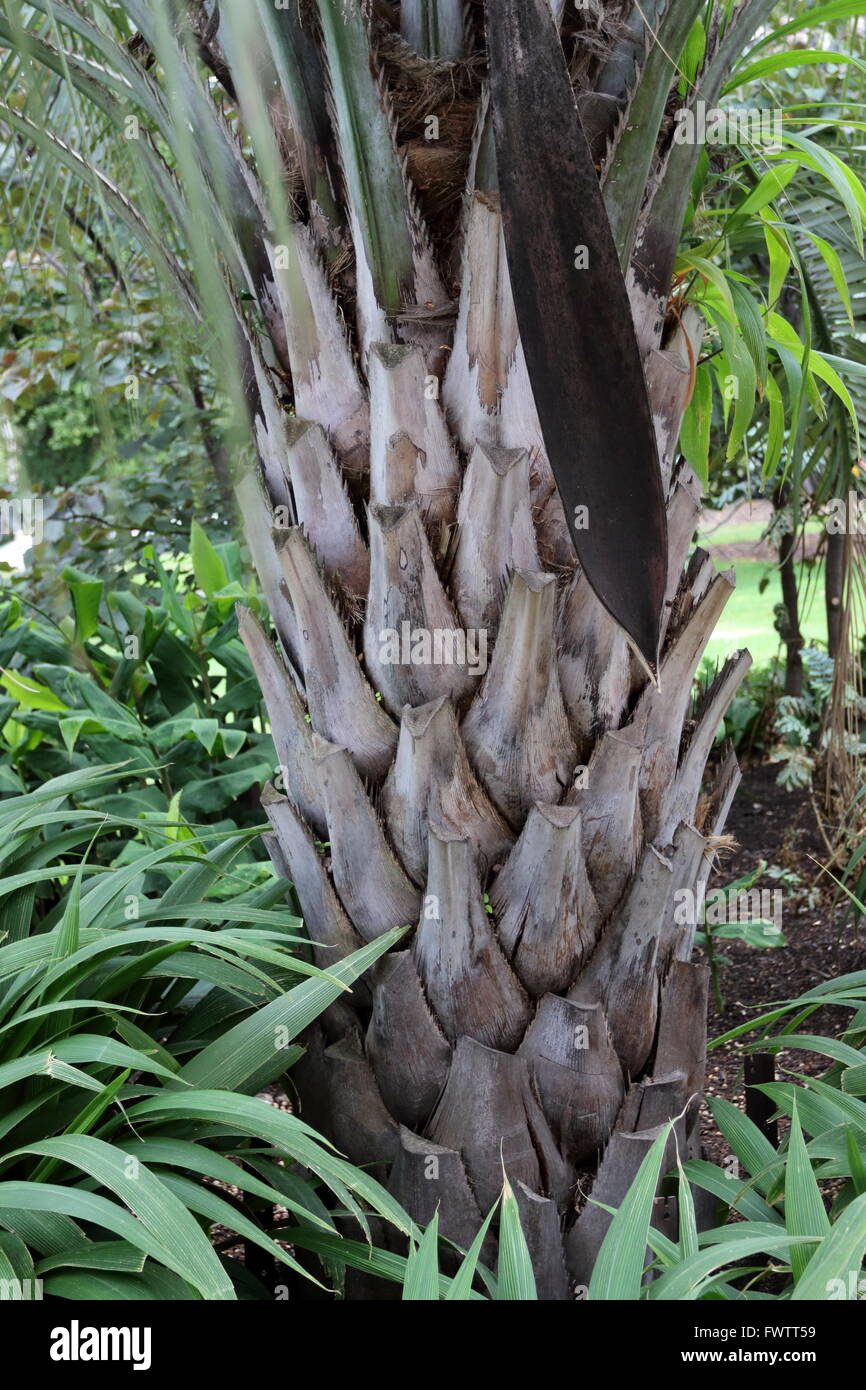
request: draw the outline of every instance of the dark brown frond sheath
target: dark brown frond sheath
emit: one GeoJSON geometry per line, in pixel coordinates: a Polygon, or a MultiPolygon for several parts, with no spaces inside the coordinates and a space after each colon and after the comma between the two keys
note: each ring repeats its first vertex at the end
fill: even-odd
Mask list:
{"type": "Polygon", "coordinates": [[[630,637],[652,673],[656,673],[667,563],[666,519],[655,435],[628,298],[591,156],[579,120],[549,0],[490,0],[486,8],[493,118],[508,265],[520,332],[543,436],[581,566],[600,601],[630,637]],[[575,525],[577,507],[587,507],[586,526],[575,525]]]}

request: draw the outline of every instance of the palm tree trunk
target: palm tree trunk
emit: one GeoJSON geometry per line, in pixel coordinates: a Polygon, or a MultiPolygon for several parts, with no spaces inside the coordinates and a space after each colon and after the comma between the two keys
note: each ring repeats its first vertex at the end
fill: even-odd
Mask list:
{"type": "MultiPolygon", "coordinates": [[[[695,919],[680,908],[709,876],[712,852],[740,778],[732,751],[705,781],[705,765],[724,711],[750,661],[736,652],[694,709],[692,679],[733,584],[700,550],[689,556],[701,489],[675,450],[701,336],[695,317],[666,326],[667,289],[639,271],[628,278],[666,508],[668,556],[659,681],[653,683],[579,565],[535,403],[509,276],[489,120],[481,109],[470,163],[455,306],[450,306],[410,189],[402,208],[408,241],[374,220],[376,189],[364,191],[364,132],[382,149],[392,137],[379,86],[356,60],[366,31],[336,0],[320,0],[321,37],[357,263],[358,360],[351,354],[317,254],[316,227],[294,226],[289,273],[274,276],[285,339],[270,356],[290,363],[297,420],[285,420],[263,365],[254,363],[262,471],[241,484],[238,502],[278,638],[277,645],[244,609],[239,624],[268,708],[280,763],[280,789],[264,793],[273,863],[292,882],[321,967],[395,927],[407,927],[403,944],[309,1031],[296,1077],[302,1113],[355,1162],[372,1166],[419,1223],[438,1213],[443,1235],[466,1247],[501,1189],[503,1166],[517,1194],[541,1298],[566,1299],[587,1282],[609,1220],[599,1203],[618,1206],[659,1126],[675,1117],[678,1151],[696,1153],[705,1049],[707,971],[691,960],[695,919]],[[350,134],[342,119],[351,103],[363,113],[350,134]],[[383,259],[377,236],[395,240],[383,259]]],[[[639,25],[626,42],[616,101],[593,110],[593,147],[622,152],[626,110],[649,42],[639,25]]],[[[455,45],[457,4],[403,6],[428,48],[422,78],[436,78],[436,33],[455,45]]],[[[653,153],[649,195],[624,219],[644,246],[667,156],[653,153]]],[[[670,1224],[670,1204],[658,1199],[657,1221],[670,1224]]],[[[618,166],[620,208],[629,191],[618,166]]]]}
{"type": "MultiPolygon", "coordinates": [[[[691,680],[732,585],[699,551],[682,570],[698,511],[696,482],[686,467],[669,467],[689,374],[681,333],[649,356],[653,414],[661,422],[671,544],[667,641],[659,689],[636,676],[627,643],[572,565],[561,577],[538,572],[538,552],[563,543],[552,494],[533,508],[530,455],[503,428],[497,443],[477,441],[462,479],[449,602],[428,534],[416,506],[406,502],[400,440],[415,402],[380,369],[371,373],[373,419],[393,417],[371,458],[371,485],[392,495],[369,508],[369,554],[356,536],[344,567],[329,558],[347,538],[289,532],[279,557],[299,633],[294,652],[311,722],[289,672],[257,623],[242,613],[241,629],[268,703],[288,795],[266,794],[274,864],[293,882],[321,966],[395,925],[416,928],[403,950],[386,957],[367,986],[310,1031],[307,1056],[295,1070],[303,1110],[357,1163],[374,1164],[412,1215],[424,1223],[439,1209],[442,1233],[466,1246],[498,1193],[503,1163],[517,1191],[542,1298],[568,1297],[571,1283],[586,1284],[608,1220],[598,1206],[575,1204],[587,1194],[613,1207],[621,1200],[658,1125],[677,1115],[681,1152],[697,1149],[697,1101],[703,1082],[706,1003],[705,968],[689,962],[693,924],[679,924],[673,906],[709,872],[709,843],[720,831],[739,777],[732,753],[702,795],[703,768],[721,716],[749,662],[744,652],[730,660],[692,719],[691,680]],[[480,679],[464,666],[377,664],[380,631],[460,629],[455,611],[490,638],[492,655],[480,679]],[[328,586],[370,564],[366,622],[346,625],[328,586]],[[357,659],[353,629],[364,650],[378,700],[357,659]]],[[[449,458],[438,407],[423,435],[426,459],[449,458]]],[[[300,448],[309,431],[287,451],[293,483],[301,474],[300,448]]],[[[508,301],[500,271],[487,293],[508,301]]],[[[344,578],[346,608],[354,586],[344,578]]]]}

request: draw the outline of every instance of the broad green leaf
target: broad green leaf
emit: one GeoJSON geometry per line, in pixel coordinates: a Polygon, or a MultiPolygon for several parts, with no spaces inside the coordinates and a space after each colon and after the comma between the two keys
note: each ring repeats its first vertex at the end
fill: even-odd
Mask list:
{"type": "MultiPolygon", "coordinates": [[[[337,1264],[357,1269],[364,1273],[376,1275],[393,1283],[402,1284],[405,1277],[407,1262],[406,1257],[346,1238],[307,1228],[290,1227],[274,1232],[276,1236],[298,1247],[321,1255],[337,1264]]],[[[450,1283],[445,1276],[440,1276],[440,1295],[446,1295],[450,1283]]],[[[483,1298],[480,1294],[470,1293],[469,1298],[474,1301],[483,1298]]]]}
{"type": "Polygon", "coordinates": [[[280,1111],[258,1098],[208,1090],[185,1093],[165,1092],[138,1103],[130,1117],[137,1127],[141,1120],[153,1118],[181,1118],[219,1122],[229,1132],[256,1136],[292,1155],[300,1163],[319,1175],[357,1215],[358,1210],[351,1197],[349,1188],[405,1233],[420,1238],[417,1229],[400,1206],[372,1176],[339,1158],[310,1128],[295,1116],[280,1111]]]}
{"type": "Polygon", "coordinates": [[[780,389],[774,377],[769,373],[765,385],[765,396],[768,408],[768,426],[762,470],[763,479],[773,476],[780,463],[784,441],[785,421],[785,413],[784,404],[780,389]]]}
{"type": "MultiPolygon", "coordinates": [[[[230,1186],[235,1186],[272,1204],[283,1206],[324,1229],[333,1229],[333,1223],[320,1217],[307,1206],[302,1206],[283,1188],[277,1190],[274,1186],[260,1180],[221,1154],[212,1151],[202,1144],[196,1144],[184,1139],[151,1137],[137,1141],[125,1141],[128,1151],[150,1166],[157,1164],[185,1169],[230,1186]]],[[[270,1171],[277,1173],[281,1171],[272,1165],[270,1171]]]]}
{"type": "Polygon", "coordinates": [[[762,221],[766,246],[770,267],[770,273],[767,299],[771,308],[776,305],[791,267],[792,255],[788,239],[784,231],[773,224],[771,214],[765,209],[759,213],[762,221]]]}
{"type": "Polygon", "coordinates": [[[852,329],[855,327],[851,297],[844,270],[838,253],[833,245],[813,231],[806,227],[805,232],[817,247],[832,279],[834,285],[844,306],[848,320],[852,329]]]}
{"type": "Polygon", "coordinates": [[[702,19],[698,17],[691,29],[679,57],[678,67],[681,74],[678,85],[678,93],[681,98],[687,97],[705,57],[706,49],[706,33],[702,19]]]}
{"type": "Polygon", "coordinates": [[[166,1189],[179,1199],[187,1210],[205,1218],[207,1222],[225,1227],[266,1251],[269,1256],[292,1269],[306,1279],[323,1287],[316,1279],[297,1262],[291,1254],[280,1246],[253,1221],[209,1187],[197,1184],[182,1176],[169,1172],[160,1175],[160,1181],[166,1189]]]}
{"type": "Polygon", "coordinates": [[[848,215],[857,247],[862,257],[864,250],[863,226],[866,209],[866,193],[856,177],[835,154],[804,135],[798,134],[786,128],[783,134],[784,141],[800,151],[802,162],[826,178],[840,198],[848,215]]]}
{"type": "Polygon", "coordinates": [[[147,1258],[145,1254],[125,1241],[108,1242],[99,1241],[84,1243],[44,1258],[37,1264],[36,1273],[40,1277],[53,1270],[65,1267],[122,1272],[140,1272],[147,1258]]]}
{"type": "Polygon", "coordinates": [[[131,1047],[112,1038],[94,1034],[76,1033],[54,1042],[53,1051],[57,1057],[73,1063],[100,1063],[147,1072],[171,1081],[175,1079],[176,1073],[136,1048],[131,1047]]]}
{"type": "Polygon", "coordinates": [[[758,60],[739,70],[723,90],[723,95],[750,83],[761,80],[778,72],[799,67],[826,64],[851,64],[866,73],[866,65],[855,56],[836,49],[821,50],[788,48],[785,52],[771,55],[758,60]]]}
{"type": "Polygon", "coordinates": [[[11,1280],[21,1285],[25,1284],[37,1277],[32,1258],[24,1242],[16,1235],[10,1232],[0,1231],[0,1280],[11,1280]]]}
{"type": "Polygon", "coordinates": [[[97,631],[99,619],[99,609],[103,594],[104,586],[102,580],[87,580],[75,576],[77,572],[66,569],[61,576],[66,583],[72,599],[75,618],[75,641],[79,644],[86,642],[97,631]]]}
{"type": "Polygon", "coordinates": [[[767,333],[763,317],[757,303],[745,286],[736,279],[731,279],[730,287],[740,331],[754,363],[759,389],[763,390],[768,373],[767,333]]]}
{"type": "Polygon", "coordinates": [[[103,1085],[85,1073],[59,1060],[50,1048],[0,1065],[0,1088],[15,1084],[27,1078],[41,1076],[61,1081],[93,1091],[101,1091],[103,1085]]]}
{"type": "Polygon", "coordinates": [[[164,568],[153,546],[145,547],[144,556],[154,565],[162,591],[166,606],[175,624],[186,637],[192,639],[194,635],[194,626],[191,614],[180,602],[174,583],[164,568]]]}
{"type": "Polygon", "coordinates": [[[708,460],[713,398],[712,373],[708,364],[702,362],[696,369],[694,392],[682,420],[680,436],[680,448],[704,486],[708,484],[708,460]]]}
{"type": "Polygon", "coordinates": [[[677,1205],[679,1220],[679,1249],[682,1258],[688,1258],[697,1253],[699,1246],[693,1195],[678,1152],[677,1157],[677,1166],[679,1175],[677,1205]]]}
{"type": "Polygon", "coordinates": [[[800,1076],[800,1079],[809,1089],[836,1109],[842,1120],[852,1123],[861,1133],[866,1134],[866,1103],[842,1090],[837,1089],[815,1077],[800,1076]]]}
{"type": "MultiPolygon", "coordinates": [[[[114,1104],[117,1096],[128,1080],[131,1070],[129,1068],[121,1072],[111,1081],[65,1126],[64,1132],[68,1134],[80,1133],[85,1134],[92,1132],[110,1105],[114,1104]]],[[[53,1158],[43,1158],[33,1171],[31,1175],[33,1181],[41,1182],[47,1180],[60,1164],[60,1160],[53,1158]]]]}
{"type": "Polygon", "coordinates": [[[731,283],[724,271],[704,257],[690,252],[685,252],[678,258],[677,269],[693,269],[717,291],[720,302],[720,311],[731,328],[736,328],[737,320],[731,290],[731,283]]]}
{"type": "Polygon", "coordinates": [[[769,1255],[786,1250],[792,1243],[792,1238],[785,1235],[772,1236],[768,1234],[741,1239],[732,1238],[703,1250],[657,1278],[649,1285],[649,1298],[655,1301],[693,1301],[701,1296],[711,1275],[720,1268],[743,1260],[750,1255],[763,1252],[769,1255]]]}
{"type": "MultiPolygon", "coordinates": [[[[53,1255],[86,1242],[84,1231],[67,1215],[45,1208],[20,1209],[4,1207],[0,1203],[0,1226],[17,1235],[28,1247],[45,1256],[53,1255]]],[[[38,1192],[38,1185],[26,1184],[28,1191],[34,1189],[38,1192]]]]}
{"type": "Polygon", "coordinates": [[[187,1279],[186,1265],[182,1255],[174,1246],[164,1247],[147,1228],[119,1203],[80,1188],[43,1183],[7,1181],[0,1183],[0,1224],[22,1235],[29,1245],[48,1254],[56,1253],[85,1238],[82,1230],[75,1225],[75,1220],[94,1224],[113,1233],[187,1279]]]}
{"type": "Polygon", "coordinates": [[[859,1196],[866,1193],[866,1161],[857,1142],[856,1136],[850,1126],[845,1126],[845,1132],[846,1152],[848,1168],[855,1194],[859,1196]]]}
{"type": "Polygon", "coordinates": [[[228,583],[228,577],[222,560],[199,523],[193,518],[190,533],[190,552],[196,581],[208,598],[212,598],[214,594],[228,583]]]}
{"type": "Polygon", "coordinates": [[[67,715],[58,721],[58,729],[69,753],[73,753],[78,737],[82,732],[93,733],[103,732],[104,726],[90,715],[67,715]]]}
{"type": "MultiPolygon", "coordinates": [[[[794,18],[778,26],[768,25],[765,30],[752,45],[747,56],[749,60],[757,52],[770,45],[776,45],[788,35],[804,30],[814,31],[820,26],[829,25],[846,19],[859,17],[862,13],[862,0],[829,0],[829,3],[814,5],[802,8],[794,18]]],[[[790,47],[785,45],[786,50],[790,47]]]]}
{"type": "Polygon", "coordinates": [[[817,1053],[847,1065],[857,1065],[862,1059],[862,1054],[839,1039],[817,1035],[793,1033],[782,1033],[766,1037],[752,1046],[761,1050],[777,1050],[781,1048],[817,1053]]]}
{"type": "Polygon", "coordinates": [[[813,1093],[810,1089],[797,1091],[789,1083],[763,1083],[757,1088],[774,1102],[781,1113],[791,1115],[795,1097],[801,1121],[805,1132],[818,1136],[845,1123],[846,1115],[835,1099],[840,1093],[831,1088],[830,1092],[833,1100],[813,1093]]]}
{"type": "Polygon", "coordinates": [[[781,1217],[753,1189],[750,1181],[732,1173],[727,1167],[721,1168],[705,1160],[689,1160],[683,1166],[684,1173],[691,1182],[711,1193],[740,1215],[751,1221],[782,1224],[781,1217]]]}
{"type": "Polygon", "coordinates": [[[221,725],[219,733],[225,756],[229,759],[236,757],[243,747],[247,739],[247,733],[242,729],[237,729],[221,725]]]}
{"type": "Polygon", "coordinates": [[[726,450],[727,459],[733,459],[741,447],[754,412],[758,377],[751,354],[739,332],[731,330],[724,320],[720,319],[717,324],[724,348],[720,373],[723,377],[722,394],[727,399],[729,391],[733,393],[733,417],[726,450]]]}
{"type": "MultiPolygon", "coordinates": [[[[842,402],[851,419],[857,448],[859,449],[859,425],[857,415],[850,393],[838,373],[823,354],[814,350],[810,350],[806,359],[808,368],[817,377],[826,383],[842,402]]],[[[775,312],[771,312],[768,317],[768,330],[774,341],[788,348],[793,352],[803,351],[803,345],[796,331],[787,321],[775,312]]]]}
{"type": "Polygon", "coordinates": [[[841,1082],[842,1090],[848,1094],[856,1096],[866,1096],[866,1061],[861,1061],[853,1065],[848,1066],[842,1073],[841,1082]]]}
{"type": "Polygon", "coordinates": [[[0,684],[16,698],[21,706],[27,709],[43,710],[67,713],[69,707],[47,687],[32,679],[9,670],[5,670],[0,678],[0,684]]]}
{"type": "Polygon", "coordinates": [[[94,1301],[112,1303],[150,1301],[160,1301],[169,1296],[173,1299],[192,1299],[196,1296],[179,1280],[172,1286],[170,1294],[157,1292],[143,1276],[142,1271],[132,1274],[108,1270],[62,1269],[45,1275],[44,1291],[52,1299],[68,1300],[74,1303],[94,1301]]]}

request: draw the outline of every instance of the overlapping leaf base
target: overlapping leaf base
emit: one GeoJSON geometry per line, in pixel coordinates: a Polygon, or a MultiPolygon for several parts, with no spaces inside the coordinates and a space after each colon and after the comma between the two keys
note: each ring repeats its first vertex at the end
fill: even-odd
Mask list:
{"type": "MultiPolygon", "coordinates": [[[[404,948],[392,954],[307,1037],[308,1055],[296,1069],[303,1109],[356,1163],[374,1164],[416,1219],[428,1220],[438,1205],[443,1234],[466,1246],[499,1192],[503,1164],[518,1194],[543,1298],[568,1298],[570,1283],[586,1284],[608,1218],[585,1195],[616,1206],[659,1125],[677,1113],[681,1146],[690,1144],[702,1080],[706,1000],[703,968],[690,963],[691,929],[676,920],[677,893],[708,876],[711,841],[719,833],[739,777],[732,753],[702,795],[705,764],[725,708],[749,662],[744,652],[729,659],[692,718],[692,677],[733,584],[698,550],[682,568],[698,510],[694,480],[682,471],[668,481],[672,595],[659,689],[643,681],[621,636],[577,572],[543,570],[544,508],[532,502],[533,458],[523,449],[477,440],[462,471],[441,410],[390,383],[410,357],[374,348],[371,385],[412,428],[411,446],[394,444],[397,428],[373,445],[367,532],[300,526],[276,537],[281,577],[273,590],[274,616],[296,674],[250,613],[241,611],[241,629],[268,706],[287,794],[269,788],[264,798],[275,865],[292,881],[321,967],[395,926],[411,926],[404,948]],[[462,625],[489,635],[489,665],[383,662],[381,634],[387,629],[463,631],[462,625]],[[448,504],[432,508],[424,470],[406,475],[405,458],[430,461],[440,440],[448,504]],[[443,545],[449,519],[460,517],[455,540],[443,545]]],[[[287,455],[293,483],[316,449],[326,486],[350,505],[323,431],[299,426],[287,455]]],[[[661,355],[673,375],[681,368],[677,346],[661,355]]]]}
{"type": "MultiPolygon", "coordinates": [[[[439,1213],[442,1234],[465,1248],[501,1189],[503,1164],[518,1197],[541,1299],[566,1299],[587,1282],[609,1218],[596,1202],[617,1206],[660,1124],[675,1116],[681,1153],[693,1144],[704,1062],[706,986],[703,969],[690,961],[693,930],[674,905],[710,873],[710,855],[740,778],[732,752],[705,786],[705,766],[724,711],[750,661],[746,652],[731,656],[695,711],[691,688],[703,651],[734,584],[699,550],[687,559],[700,505],[696,478],[672,460],[700,338],[691,312],[664,337],[666,289],[652,298],[632,285],[637,345],[645,377],[667,511],[668,565],[659,686],[649,684],[626,639],[581,574],[538,422],[508,276],[490,127],[483,102],[469,170],[457,301],[450,307],[407,190],[393,301],[383,299],[389,272],[363,190],[364,144],[388,146],[387,109],[342,49],[363,36],[342,31],[327,4],[322,9],[336,136],[350,197],[357,266],[357,363],[346,350],[338,311],[306,228],[295,227],[291,269],[279,281],[298,418],[290,425],[269,407],[267,374],[260,369],[262,474],[241,484],[244,522],[281,648],[242,610],[241,631],[264,690],[281,766],[280,788],[265,793],[273,862],[292,882],[321,967],[396,926],[408,928],[402,944],[310,1031],[297,1076],[302,1112],[357,1163],[371,1165],[419,1223],[439,1213]],[[367,112],[349,131],[340,113],[352,100],[367,112]],[[278,506],[297,523],[273,530],[278,506]]],[[[620,96],[625,103],[635,56],[626,43],[620,96]]],[[[350,1295],[386,1297],[357,1278],[350,1295]]],[[[658,1220],[673,1217],[660,1199],[658,1220]]]]}

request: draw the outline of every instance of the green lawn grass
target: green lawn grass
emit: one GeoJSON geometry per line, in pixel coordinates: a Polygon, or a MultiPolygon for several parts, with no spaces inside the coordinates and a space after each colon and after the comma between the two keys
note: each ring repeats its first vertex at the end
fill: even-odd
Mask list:
{"type": "MultiPolygon", "coordinates": [[[[759,519],[733,524],[727,524],[720,526],[710,518],[705,518],[699,530],[699,539],[702,544],[713,546],[750,543],[757,543],[764,536],[765,522],[759,519]]],[[[819,534],[822,528],[822,521],[812,520],[806,523],[805,532],[809,534],[819,534]]]]}
{"type": "MultiPolygon", "coordinates": [[[[755,665],[766,664],[779,650],[779,638],[773,626],[774,605],[781,601],[781,587],[778,570],[765,560],[739,559],[729,563],[716,561],[719,569],[734,567],[736,571],[736,588],[724,611],[707,648],[707,656],[723,659],[732,651],[742,647],[748,647],[755,665]],[[759,586],[764,575],[770,579],[762,593],[759,586]]],[[[807,642],[819,641],[826,644],[827,637],[823,585],[823,563],[807,570],[799,567],[801,603],[801,627],[807,642]]]]}

